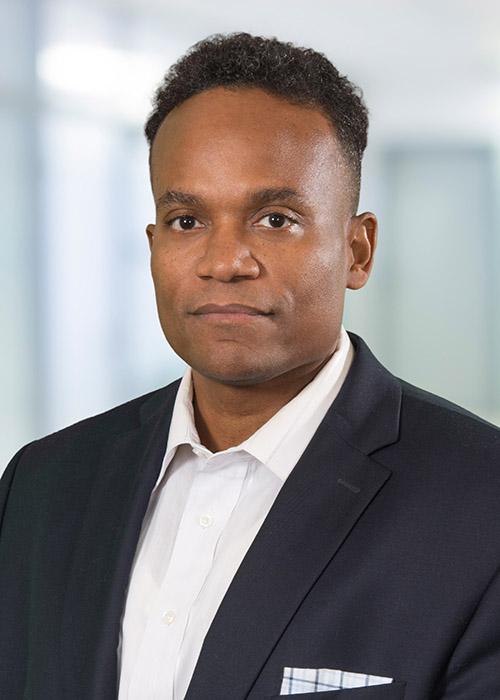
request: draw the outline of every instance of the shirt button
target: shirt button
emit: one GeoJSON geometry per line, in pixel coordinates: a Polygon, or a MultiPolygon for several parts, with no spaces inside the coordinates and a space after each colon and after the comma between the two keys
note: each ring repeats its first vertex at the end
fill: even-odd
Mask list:
{"type": "Polygon", "coordinates": [[[206,528],[210,526],[213,522],[213,518],[209,515],[203,515],[199,517],[199,522],[200,526],[206,528]]]}
{"type": "Polygon", "coordinates": [[[173,610],[169,610],[165,612],[164,612],[162,616],[162,621],[163,619],[164,624],[169,625],[174,621],[176,616],[174,611],[173,610]]]}

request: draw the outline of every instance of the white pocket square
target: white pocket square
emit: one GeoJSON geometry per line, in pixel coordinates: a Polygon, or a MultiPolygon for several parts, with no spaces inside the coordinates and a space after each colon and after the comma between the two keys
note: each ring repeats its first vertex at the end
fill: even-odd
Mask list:
{"type": "Polygon", "coordinates": [[[393,682],[393,678],[333,669],[320,669],[284,667],[280,695],[290,695],[302,693],[357,688],[384,684],[393,682]]]}

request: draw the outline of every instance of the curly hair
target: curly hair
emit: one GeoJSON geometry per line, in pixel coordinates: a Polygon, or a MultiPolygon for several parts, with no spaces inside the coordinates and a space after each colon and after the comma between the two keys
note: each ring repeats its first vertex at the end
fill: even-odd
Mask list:
{"type": "Polygon", "coordinates": [[[359,197],[362,156],[367,144],[368,112],[363,100],[361,90],[338,71],[324,54],[272,38],[254,36],[247,33],[214,34],[198,42],[168,70],[153,99],[153,109],[146,122],[144,130],[150,149],[160,125],[171,110],[187,99],[208,89],[218,87],[257,87],[295,104],[318,107],[332,123],[339,144],[353,175],[353,198],[356,208],[359,197]]]}

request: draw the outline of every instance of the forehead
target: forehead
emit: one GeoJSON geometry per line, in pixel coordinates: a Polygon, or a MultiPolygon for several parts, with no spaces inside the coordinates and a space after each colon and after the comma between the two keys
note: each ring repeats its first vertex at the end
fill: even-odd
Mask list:
{"type": "Polygon", "coordinates": [[[333,126],[329,120],[319,109],[295,104],[257,88],[212,88],[188,99],[169,113],[158,130],[151,151],[151,171],[153,191],[168,184],[196,186],[196,180],[201,186],[228,180],[241,184],[271,186],[284,178],[291,184],[306,187],[313,179],[316,186],[331,186],[332,176],[341,174],[344,164],[333,126]]]}

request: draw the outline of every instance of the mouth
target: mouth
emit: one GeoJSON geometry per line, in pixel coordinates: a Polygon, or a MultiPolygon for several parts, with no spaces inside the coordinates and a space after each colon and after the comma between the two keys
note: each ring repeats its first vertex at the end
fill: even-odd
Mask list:
{"type": "Polygon", "coordinates": [[[273,312],[267,312],[258,308],[250,306],[238,304],[219,305],[215,304],[207,304],[198,308],[193,312],[189,312],[201,320],[212,322],[227,322],[231,323],[240,322],[247,322],[272,316],[273,312]]]}
{"type": "Polygon", "coordinates": [[[226,315],[231,314],[240,315],[238,314],[253,315],[271,315],[271,312],[267,312],[255,307],[238,304],[219,305],[215,304],[206,304],[196,309],[193,313],[194,315],[217,314],[226,315]]]}

